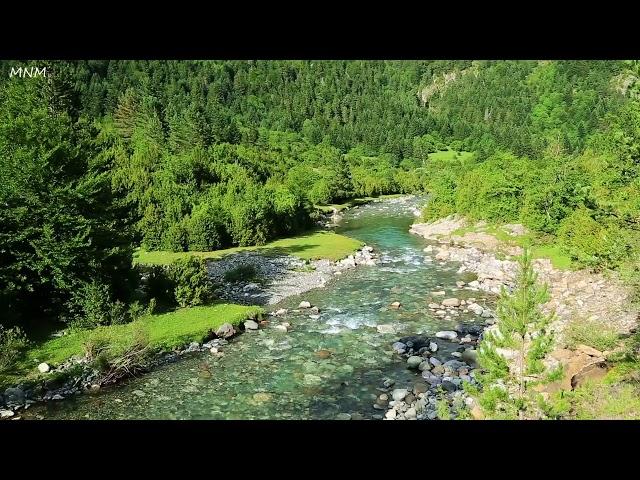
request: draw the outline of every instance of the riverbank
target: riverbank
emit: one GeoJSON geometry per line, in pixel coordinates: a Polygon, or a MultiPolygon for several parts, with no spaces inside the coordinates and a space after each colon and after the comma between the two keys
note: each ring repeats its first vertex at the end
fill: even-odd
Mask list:
{"type": "MultiPolygon", "coordinates": [[[[136,374],[175,359],[184,354],[220,346],[234,335],[242,331],[248,321],[259,320],[264,310],[257,306],[247,306],[228,304],[185,308],[162,314],[148,315],[128,324],[99,327],[92,330],[72,331],[47,341],[29,350],[12,376],[4,379],[4,383],[12,384],[0,393],[0,408],[3,418],[17,418],[19,411],[41,401],[59,401],[69,396],[98,390],[105,384],[112,383],[97,366],[90,350],[94,348],[125,355],[134,347],[140,346],[144,351],[140,364],[134,365],[136,374]],[[139,346],[137,337],[142,337],[143,344],[139,346]]],[[[128,377],[127,372],[118,372],[117,379],[128,377]]]]}
{"type": "MultiPolygon", "coordinates": [[[[550,300],[542,307],[546,313],[555,312],[555,319],[549,327],[554,336],[554,347],[543,361],[549,371],[562,367],[563,377],[537,389],[545,400],[552,400],[554,395],[561,391],[574,391],[592,381],[603,381],[613,364],[612,360],[624,349],[625,340],[637,327],[638,311],[631,303],[631,292],[612,272],[598,273],[568,268],[557,268],[549,258],[534,259],[534,269],[538,275],[539,281],[549,286],[550,300]]],[[[459,272],[472,274],[478,277],[467,285],[479,291],[498,293],[503,287],[511,290],[517,265],[514,257],[523,252],[517,240],[528,233],[521,225],[507,225],[500,227],[501,235],[490,234],[498,228],[481,223],[472,224],[459,217],[453,216],[430,223],[413,225],[410,231],[434,243],[425,248],[425,254],[435,262],[460,262],[459,272]]],[[[508,358],[509,352],[503,352],[508,358]]]]}
{"type": "MultiPolygon", "coordinates": [[[[139,328],[144,329],[149,339],[145,361],[139,370],[148,370],[165,362],[174,360],[186,353],[215,349],[214,354],[223,354],[218,351],[227,338],[243,331],[248,323],[250,329],[257,329],[259,324],[253,321],[265,311],[257,305],[273,304],[291,296],[324,286],[331,278],[359,265],[376,265],[376,258],[372,248],[363,245],[361,241],[330,232],[315,232],[311,234],[288,239],[282,239],[265,246],[251,249],[205,252],[205,258],[218,258],[207,263],[210,277],[218,286],[215,293],[219,300],[242,304],[225,304],[181,309],[167,314],[148,316],[130,324],[109,326],[91,330],[74,332],[54,338],[28,351],[25,358],[11,377],[4,379],[3,383],[12,385],[0,392],[0,408],[3,418],[19,418],[16,412],[38,402],[63,399],[71,395],[96,391],[102,386],[101,377],[88,357],[87,344],[99,336],[113,350],[126,350],[125,345],[139,328]],[[234,269],[251,267],[260,280],[230,281],[226,278],[234,269]],[[324,254],[329,258],[314,259],[324,254]]],[[[156,265],[171,261],[180,255],[166,255],[170,252],[146,252],[157,256],[145,259],[156,265]]]]}

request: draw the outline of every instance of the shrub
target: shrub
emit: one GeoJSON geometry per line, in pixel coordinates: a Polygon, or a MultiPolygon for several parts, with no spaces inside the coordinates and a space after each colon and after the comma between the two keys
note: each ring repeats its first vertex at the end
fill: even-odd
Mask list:
{"type": "Polygon", "coordinates": [[[72,293],[72,297],[68,305],[69,314],[66,318],[67,322],[73,328],[94,328],[101,325],[106,325],[111,324],[113,303],[112,305],[110,291],[108,286],[93,280],[92,282],[83,284],[72,293]]]}
{"type": "Polygon", "coordinates": [[[175,302],[181,307],[201,305],[207,302],[211,297],[211,284],[206,266],[206,261],[193,256],[178,260],[170,265],[167,270],[167,274],[173,285],[173,291],[175,302]]]}
{"type": "Polygon", "coordinates": [[[12,369],[22,353],[28,347],[29,343],[26,336],[20,327],[15,327],[7,329],[0,325],[0,372],[8,371],[12,369]]]}
{"type": "Polygon", "coordinates": [[[172,223],[167,230],[164,237],[163,248],[170,251],[177,252],[188,251],[188,232],[182,222],[177,223],[172,223]]]}
{"type": "Polygon", "coordinates": [[[219,216],[219,211],[213,208],[208,203],[204,203],[196,207],[192,213],[191,217],[187,223],[188,237],[188,247],[190,251],[212,251],[223,247],[226,242],[226,231],[224,226],[224,222],[219,216]]]}
{"type": "Polygon", "coordinates": [[[575,210],[561,222],[557,232],[560,243],[571,257],[583,266],[595,268],[610,268],[617,267],[620,263],[629,253],[629,235],[614,224],[609,224],[602,221],[597,221],[591,216],[591,211],[584,207],[575,210]]]}
{"type": "Polygon", "coordinates": [[[575,348],[577,345],[582,344],[592,347],[600,351],[610,350],[616,347],[619,340],[618,335],[614,328],[598,322],[581,319],[575,319],[569,323],[565,332],[566,343],[569,348],[575,348]]]}

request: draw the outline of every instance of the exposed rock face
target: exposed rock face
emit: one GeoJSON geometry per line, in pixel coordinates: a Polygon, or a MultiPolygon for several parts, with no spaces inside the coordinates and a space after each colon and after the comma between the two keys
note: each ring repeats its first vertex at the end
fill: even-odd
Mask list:
{"type": "MultiPolygon", "coordinates": [[[[637,313],[631,305],[628,289],[614,278],[605,278],[603,274],[597,274],[582,270],[572,271],[555,269],[549,259],[535,259],[533,263],[539,282],[549,284],[550,299],[543,307],[547,313],[554,311],[557,316],[551,327],[556,333],[558,344],[563,344],[563,331],[572,318],[582,318],[612,326],[620,333],[629,333],[637,324],[637,313]]],[[[471,232],[461,236],[451,235],[455,230],[467,224],[458,216],[451,216],[429,224],[414,224],[410,231],[437,242],[427,254],[433,255],[436,260],[461,262],[459,273],[468,272],[476,275],[477,279],[465,284],[464,289],[479,290],[498,294],[503,287],[512,290],[517,269],[517,262],[514,256],[522,253],[521,247],[510,247],[493,236],[483,232],[471,232]],[[495,258],[498,251],[507,258],[501,259],[495,258]]],[[[504,225],[510,234],[520,235],[527,230],[521,224],[504,225]]],[[[485,312],[480,310],[480,306],[469,304],[468,309],[485,316],[485,312]]],[[[486,317],[490,316],[490,312],[486,312],[486,317]]]]}

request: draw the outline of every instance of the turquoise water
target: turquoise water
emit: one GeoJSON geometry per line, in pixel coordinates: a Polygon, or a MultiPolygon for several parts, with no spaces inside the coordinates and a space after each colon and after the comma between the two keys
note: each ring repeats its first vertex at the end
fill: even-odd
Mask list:
{"type": "MultiPolygon", "coordinates": [[[[426,305],[435,299],[428,294],[435,290],[445,290],[448,296],[481,298],[481,293],[457,289],[455,282],[464,278],[456,272],[458,264],[441,265],[427,261],[422,250],[428,242],[407,232],[415,217],[410,210],[421,202],[415,197],[367,205],[348,212],[336,231],[360,239],[373,246],[380,259],[379,265],[359,267],[334,278],[326,287],[289,298],[272,308],[295,309],[301,300],[307,300],[320,308],[320,318],[313,319],[304,313],[290,313],[282,317],[270,317],[269,327],[243,334],[224,347],[224,356],[218,358],[208,353],[198,353],[115,387],[106,388],[96,394],[84,395],[30,409],[29,416],[39,415],[52,419],[330,419],[344,412],[360,418],[377,418],[381,413],[372,407],[383,381],[392,377],[398,387],[409,386],[419,377],[391,349],[392,343],[402,336],[451,329],[462,320],[472,321],[472,315],[445,320],[433,316],[426,305]],[[392,324],[396,330],[396,334],[380,334],[375,327],[381,324],[392,324]],[[290,322],[292,330],[285,333],[272,328],[280,322],[290,322]],[[395,310],[387,307],[393,301],[402,302],[402,308],[395,310]]],[[[444,342],[440,344],[442,357],[459,345],[444,342]]]]}

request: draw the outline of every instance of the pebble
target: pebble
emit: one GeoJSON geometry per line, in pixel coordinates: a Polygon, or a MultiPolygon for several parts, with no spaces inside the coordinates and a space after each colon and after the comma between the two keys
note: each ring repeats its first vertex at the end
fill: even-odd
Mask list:
{"type": "Polygon", "coordinates": [[[435,357],[430,357],[429,362],[435,367],[443,364],[442,363],[439,359],[438,359],[435,357]]]}
{"type": "Polygon", "coordinates": [[[408,409],[407,410],[404,415],[407,420],[415,420],[417,417],[417,413],[415,408],[412,407],[408,409]]]}
{"type": "Polygon", "coordinates": [[[431,351],[432,352],[436,352],[438,349],[438,345],[434,342],[430,342],[429,344],[429,348],[431,351]]]}

